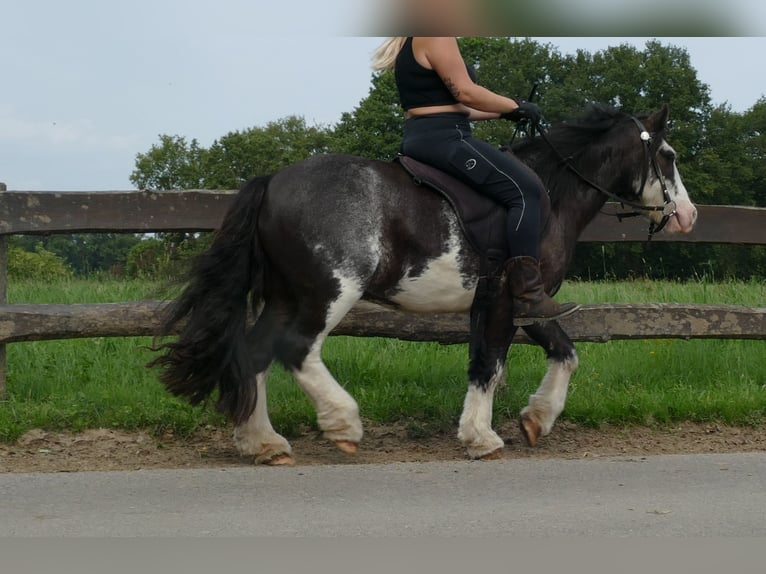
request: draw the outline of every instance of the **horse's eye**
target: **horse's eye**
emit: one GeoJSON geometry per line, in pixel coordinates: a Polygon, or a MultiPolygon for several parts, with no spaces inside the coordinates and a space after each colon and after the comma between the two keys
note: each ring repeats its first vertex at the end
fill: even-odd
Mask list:
{"type": "Polygon", "coordinates": [[[664,148],[659,151],[659,152],[662,157],[669,161],[674,162],[676,158],[676,154],[673,150],[665,148],[664,148]]]}

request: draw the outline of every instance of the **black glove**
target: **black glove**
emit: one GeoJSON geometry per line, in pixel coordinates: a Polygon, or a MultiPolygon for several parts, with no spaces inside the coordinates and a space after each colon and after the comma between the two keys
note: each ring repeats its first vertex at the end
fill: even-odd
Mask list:
{"type": "Polygon", "coordinates": [[[501,114],[500,118],[516,122],[524,120],[529,120],[533,125],[542,122],[542,112],[537,104],[523,100],[517,101],[518,106],[515,110],[501,114]]]}

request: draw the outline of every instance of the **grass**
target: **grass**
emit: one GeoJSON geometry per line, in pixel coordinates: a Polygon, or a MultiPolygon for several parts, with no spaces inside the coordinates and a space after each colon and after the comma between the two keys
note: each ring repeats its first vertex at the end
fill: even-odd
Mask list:
{"type": "MultiPolygon", "coordinates": [[[[742,426],[766,422],[766,341],[643,340],[577,344],[581,365],[573,377],[564,418],[584,425],[625,424],[653,424],[680,421],[718,421],[742,426]]],[[[162,431],[169,428],[182,435],[208,425],[221,426],[227,422],[209,406],[194,408],[168,395],[144,364],[152,357],[149,338],[98,338],[20,343],[8,345],[8,397],[0,403],[0,440],[12,441],[31,428],[78,430],[100,427],[162,431]]],[[[442,346],[436,343],[414,343],[388,339],[333,337],[325,345],[324,357],[329,369],[359,402],[362,416],[374,422],[405,421],[415,436],[445,431],[455,432],[466,387],[467,350],[465,345],[442,346]]],[[[567,283],[558,298],[586,303],[609,302],[677,302],[763,306],[766,301],[766,282],[685,283],[636,281],[611,283],[567,283]]],[[[10,302],[74,303],[123,301],[158,297],[159,285],[140,281],[72,280],[56,284],[19,283],[10,286],[10,302]]],[[[544,375],[547,366],[541,348],[517,344],[509,355],[508,385],[496,393],[495,420],[514,419],[544,375]]],[[[274,427],[289,436],[314,423],[314,410],[288,374],[276,367],[270,377],[269,406],[274,427]]]]}

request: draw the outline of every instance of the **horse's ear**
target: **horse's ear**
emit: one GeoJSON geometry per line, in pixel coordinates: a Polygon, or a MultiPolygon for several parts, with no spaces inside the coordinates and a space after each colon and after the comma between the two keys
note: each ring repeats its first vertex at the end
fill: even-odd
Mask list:
{"type": "Polygon", "coordinates": [[[659,111],[649,116],[647,123],[647,127],[651,133],[656,133],[662,131],[666,128],[669,114],[669,107],[666,102],[659,111]]]}

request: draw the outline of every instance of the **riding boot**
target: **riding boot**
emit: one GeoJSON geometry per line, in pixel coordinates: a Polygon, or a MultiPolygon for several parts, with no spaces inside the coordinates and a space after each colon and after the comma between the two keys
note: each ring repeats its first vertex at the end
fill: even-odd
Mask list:
{"type": "Polygon", "coordinates": [[[539,262],[535,258],[527,256],[518,256],[508,260],[506,267],[510,292],[513,299],[513,307],[514,325],[521,326],[558,319],[576,311],[580,306],[574,303],[559,304],[545,293],[539,262]]]}

